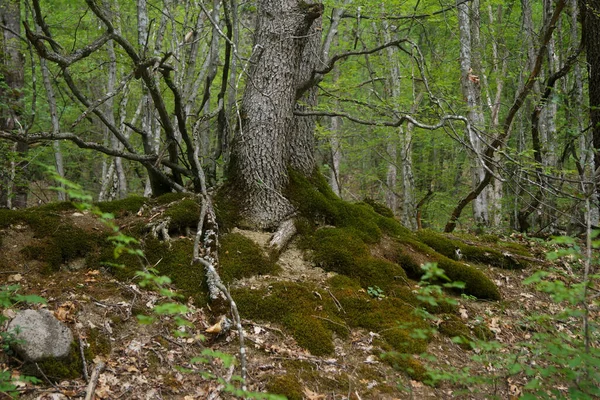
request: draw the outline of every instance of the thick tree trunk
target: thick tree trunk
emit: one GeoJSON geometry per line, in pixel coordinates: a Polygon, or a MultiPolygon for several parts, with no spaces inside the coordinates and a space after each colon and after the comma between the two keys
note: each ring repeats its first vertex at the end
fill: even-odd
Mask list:
{"type": "MultiPolygon", "coordinates": [[[[241,120],[234,147],[233,159],[230,165],[233,181],[244,197],[241,211],[246,224],[262,228],[269,228],[277,225],[293,213],[294,208],[282,192],[288,182],[289,155],[295,150],[299,153],[309,150],[304,147],[290,150],[288,144],[298,145],[299,138],[290,139],[290,133],[296,132],[291,125],[296,121],[293,113],[296,103],[296,95],[300,73],[299,69],[303,53],[308,41],[307,36],[315,19],[321,16],[323,6],[307,4],[303,1],[285,0],[278,2],[263,0],[258,2],[258,12],[252,59],[252,65],[242,101],[241,120]]],[[[294,154],[295,167],[300,157],[308,159],[305,154],[294,154]]]]}
{"type": "MultiPolygon", "coordinates": [[[[2,41],[0,52],[0,59],[2,63],[0,67],[0,76],[7,88],[1,88],[5,85],[0,85],[0,97],[3,103],[8,105],[0,114],[0,130],[9,131],[20,131],[22,126],[20,115],[22,92],[24,81],[24,66],[23,57],[20,50],[20,40],[18,36],[20,32],[20,0],[0,0],[0,21],[2,25],[0,29],[0,37],[2,41]]],[[[24,176],[28,164],[23,158],[28,150],[28,144],[18,142],[14,149],[19,160],[11,165],[13,182],[2,182],[2,189],[5,193],[0,196],[6,198],[6,206],[19,208],[23,208],[27,206],[28,185],[24,176]]]]}
{"type": "MultiPolygon", "coordinates": [[[[600,46],[598,45],[600,42],[600,0],[582,0],[580,9],[582,16],[582,23],[584,40],[588,65],[588,77],[589,95],[590,119],[592,135],[592,143],[594,151],[594,166],[597,168],[600,164],[600,46]]],[[[600,197],[600,182],[596,181],[596,188],[597,197],[600,197]]]]}

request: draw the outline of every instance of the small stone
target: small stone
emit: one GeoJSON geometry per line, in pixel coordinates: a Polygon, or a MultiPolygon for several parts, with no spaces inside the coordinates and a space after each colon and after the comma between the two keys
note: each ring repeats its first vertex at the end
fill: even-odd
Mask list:
{"type": "Polygon", "coordinates": [[[73,335],[70,329],[64,324],[55,318],[53,314],[47,310],[25,310],[17,313],[16,317],[11,321],[8,327],[8,331],[13,333],[18,342],[13,345],[15,351],[28,361],[39,361],[49,357],[58,358],[66,357],[69,353],[73,339],[73,335]]]}

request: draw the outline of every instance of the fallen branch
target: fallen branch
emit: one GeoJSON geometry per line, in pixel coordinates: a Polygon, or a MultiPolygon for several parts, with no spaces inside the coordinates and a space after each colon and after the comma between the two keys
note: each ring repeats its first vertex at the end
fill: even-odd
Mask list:
{"type": "Polygon", "coordinates": [[[244,342],[244,333],[236,303],[228,290],[223,284],[215,266],[218,262],[218,225],[216,221],[216,217],[210,196],[204,193],[201,197],[202,201],[202,206],[196,234],[194,243],[192,264],[202,264],[204,267],[210,296],[213,301],[224,297],[229,303],[234,322],[238,332],[239,342],[240,364],[242,384],[242,390],[246,390],[247,365],[246,360],[246,348],[244,342]],[[200,256],[200,244],[201,240],[203,245],[204,255],[200,256]]]}
{"type": "Polygon", "coordinates": [[[88,373],[87,366],[87,362],[85,358],[84,349],[84,345],[83,340],[80,335],[79,338],[79,347],[81,359],[82,359],[82,363],[83,375],[86,382],[89,382],[90,380],[88,373]]]}
{"type": "Polygon", "coordinates": [[[93,397],[95,390],[100,374],[104,369],[105,367],[105,363],[101,361],[96,365],[96,366],[94,370],[90,379],[90,381],[86,389],[86,393],[85,400],[91,400],[93,397]]]}

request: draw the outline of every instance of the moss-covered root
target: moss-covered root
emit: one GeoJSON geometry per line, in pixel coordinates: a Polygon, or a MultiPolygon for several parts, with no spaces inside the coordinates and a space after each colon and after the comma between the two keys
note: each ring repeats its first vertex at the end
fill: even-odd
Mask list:
{"type": "Polygon", "coordinates": [[[417,236],[420,240],[447,257],[455,259],[457,249],[459,249],[464,261],[477,262],[505,269],[523,269],[528,265],[525,261],[516,259],[507,253],[491,247],[481,245],[475,246],[464,243],[463,241],[451,239],[439,233],[429,230],[422,230],[417,233],[417,236]]]}
{"type": "Polygon", "coordinates": [[[290,373],[286,373],[285,375],[273,376],[269,379],[266,385],[267,391],[272,394],[276,394],[285,396],[289,400],[304,400],[302,386],[298,379],[295,375],[290,373]]]}
{"type": "Polygon", "coordinates": [[[464,263],[455,261],[443,255],[438,253],[426,244],[413,240],[406,239],[402,241],[397,241],[395,246],[387,252],[386,257],[401,265],[410,277],[417,279],[424,274],[420,266],[427,262],[437,263],[440,268],[444,270],[447,277],[454,282],[461,282],[465,283],[464,293],[474,296],[481,299],[496,300],[501,300],[501,295],[497,287],[492,280],[487,277],[484,273],[476,268],[464,263]]]}

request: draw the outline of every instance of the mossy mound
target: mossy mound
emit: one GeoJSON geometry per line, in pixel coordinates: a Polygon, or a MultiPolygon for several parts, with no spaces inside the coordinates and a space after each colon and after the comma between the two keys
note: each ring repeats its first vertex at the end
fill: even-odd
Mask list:
{"type": "Polygon", "coordinates": [[[46,212],[39,209],[33,209],[17,210],[0,209],[0,228],[6,228],[14,224],[24,224],[30,226],[34,232],[34,237],[39,238],[43,238],[51,234],[61,222],[61,215],[53,212],[46,212]]]}
{"type": "Polygon", "coordinates": [[[421,265],[428,263],[437,263],[438,267],[444,270],[447,277],[454,282],[461,282],[465,283],[465,288],[459,291],[476,297],[481,299],[498,300],[501,298],[500,292],[494,283],[481,271],[474,267],[467,264],[455,261],[437,252],[427,245],[417,240],[404,237],[405,238],[392,240],[388,243],[384,252],[386,258],[391,260],[401,265],[411,279],[419,279],[424,274],[421,265]]]}
{"type": "Polygon", "coordinates": [[[141,196],[131,196],[124,199],[104,202],[99,202],[94,204],[104,213],[110,213],[116,216],[123,216],[137,213],[142,207],[149,199],[141,196]]]}
{"type": "Polygon", "coordinates": [[[439,233],[429,230],[422,230],[417,233],[417,237],[422,241],[440,253],[450,258],[456,258],[456,248],[460,250],[465,261],[482,263],[506,269],[522,269],[526,267],[527,263],[523,261],[518,261],[513,257],[503,254],[503,252],[488,246],[475,246],[467,244],[459,240],[453,240],[439,233]]]}
{"type": "Polygon", "coordinates": [[[289,400],[302,400],[304,399],[302,386],[295,374],[287,373],[283,375],[273,376],[267,381],[266,388],[267,391],[272,394],[276,394],[285,396],[289,400]]]}
{"type": "Polygon", "coordinates": [[[157,197],[153,199],[152,198],[152,203],[156,205],[165,205],[190,197],[190,193],[175,192],[171,192],[173,193],[166,193],[157,197]]]}
{"type": "Polygon", "coordinates": [[[44,212],[56,212],[71,211],[76,209],[72,202],[68,201],[63,201],[61,202],[53,202],[42,205],[36,208],[37,211],[44,212]]]}
{"type": "Polygon", "coordinates": [[[287,189],[287,195],[298,209],[300,214],[305,220],[314,225],[331,225],[341,228],[350,228],[356,230],[356,234],[366,243],[373,244],[378,242],[384,233],[392,235],[406,234],[410,235],[412,233],[392,218],[378,214],[371,205],[364,203],[353,204],[342,200],[333,193],[322,175],[315,173],[309,178],[290,170],[290,183],[287,189]]]}
{"type": "MultiPolygon", "coordinates": [[[[327,355],[333,352],[332,334],[343,337],[347,336],[351,327],[368,329],[380,333],[382,344],[392,350],[413,353],[425,351],[427,344],[427,339],[415,339],[410,334],[413,329],[425,329],[428,325],[413,313],[415,305],[400,298],[386,297],[382,299],[373,299],[363,290],[357,282],[348,278],[332,279],[330,286],[332,293],[339,302],[341,309],[334,302],[330,294],[311,285],[288,282],[277,282],[270,286],[268,291],[243,288],[234,289],[232,293],[243,317],[279,323],[289,330],[300,346],[305,348],[315,355],[327,355]]],[[[412,297],[412,303],[418,302],[412,297]]]]}
{"type": "Polygon", "coordinates": [[[146,238],[144,242],[143,250],[150,265],[157,269],[160,275],[165,275],[169,277],[181,295],[193,298],[197,305],[204,305],[207,301],[207,290],[204,269],[200,264],[191,265],[193,250],[193,241],[187,238],[175,240],[166,243],[153,238],[146,238]]]}
{"type": "Polygon", "coordinates": [[[181,233],[186,233],[186,230],[190,230],[194,232],[197,228],[201,207],[195,199],[191,198],[183,198],[169,207],[163,214],[163,218],[169,217],[171,219],[169,227],[169,231],[173,231],[181,233]]]}
{"type": "Polygon", "coordinates": [[[228,232],[238,225],[241,219],[240,212],[240,196],[234,192],[232,186],[226,184],[218,190],[214,198],[214,206],[217,219],[221,232],[228,232]]]}
{"type": "Polygon", "coordinates": [[[311,236],[307,236],[303,244],[307,248],[312,249],[312,259],[315,264],[327,271],[332,271],[356,279],[365,288],[377,286],[387,291],[401,282],[406,282],[406,274],[400,265],[389,261],[372,257],[368,247],[361,237],[361,233],[353,228],[324,228],[318,230],[311,236]]]}
{"type": "Polygon", "coordinates": [[[438,327],[439,332],[451,338],[460,338],[460,345],[467,350],[471,348],[468,342],[472,341],[471,331],[468,327],[458,316],[450,314],[445,314],[440,316],[441,320],[438,327]]]}
{"type": "Polygon", "coordinates": [[[411,355],[395,352],[388,352],[381,355],[382,360],[390,365],[395,369],[406,373],[411,379],[423,382],[430,378],[426,367],[418,360],[411,355]]]}
{"type": "Polygon", "coordinates": [[[46,236],[40,244],[26,246],[20,251],[28,258],[44,262],[45,266],[46,272],[58,271],[62,265],[76,258],[83,258],[96,251],[102,246],[107,246],[105,239],[105,235],[97,233],[91,233],[76,227],[62,223],[56,226],[54,230],[50,235],[46,236]]]}
{"type": "Polygon", "coordinates": [[[333,353],[332,332],[324,326],[323,321],[318,317],[327,317],[326,313],[322,310],[329,300],[315,296],[316,287],[309,285],[302,285],[290,282],[277,282],[270,286],[266,294],[264,289],[254,290],[246,288],[239,288],[232,291],[233,296],[243,317],[279,323],[288,329],[299,344],[315,355],[326,355],[333,353]]]}
{"type": "Polygon", "coordinates": [[[219,253],[220,265],[220,275],[224,283],[229,283],[234,280],[257,275],[265,275],[277,273],[280,269],[273,258],[266,256],[261,248],[255,242],[239,233],[229,233],[221,237],[219,253]]]}
{"type": "Polygon", "coordinates": [[[363,200],[363,202],[371,206],[375,212],[382,216],[390,218],[394,218],[395,217],[393,211],[388,207],[378,202],[371,198],[368,197],[363,200]]]}
{"type": "MultiPolygon", "coordinates": [[[[365,203],[353,204],[342,201],[332,192],[327,183],[321,175],[315,173],[310,179],[291,171],[291,182],[288,189],[288,194],[300,211],[301,216],[299,230],[303,237],[304,247],[313,250],[313,262],[327,270],[334,271],[358,279],[363,287],[378,286],[383,289],[395,286],[394,278],[401,280],[408,276],[417,279],[423,274],[421,265],[428,262],[437,262],[451,280],[465,282],[464,292],[483,299],[500,300],[500,294],[495,284],[480,271],[463,263],[458,263],[438,252],[394,219],[378,214],[371,205],[365,203]],[[377,260],[371,256],[369,246],[380,242],[384,234],[398,243],[383,253],[388,262],[377,260]],[[319,228],[319,225],[334,225],[335,228],[319,228]]],[[[451,248],[453,255],[455,247],[451,248]]]]}

